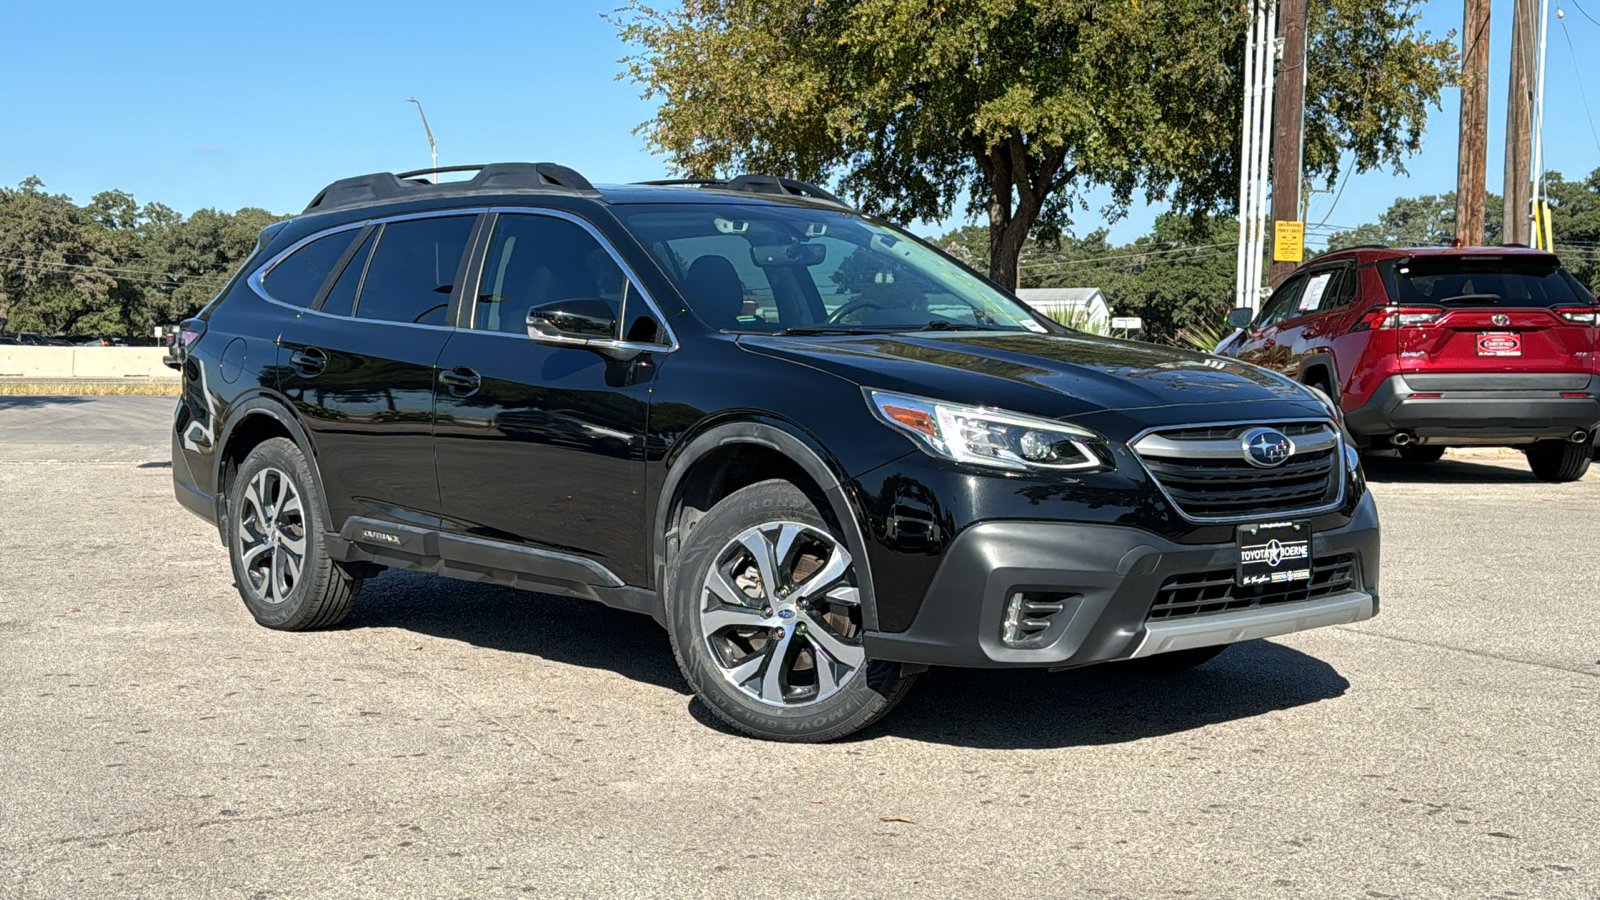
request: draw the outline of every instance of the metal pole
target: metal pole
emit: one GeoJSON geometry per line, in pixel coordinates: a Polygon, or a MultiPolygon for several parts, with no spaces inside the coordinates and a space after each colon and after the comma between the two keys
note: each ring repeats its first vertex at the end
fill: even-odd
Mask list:
{"type": "Polygon", "coordinates": [[[1260,306],[1266,225],[1266,204],[1268,159],[1272,129],[1272,109],[1277,51],[1276,30],[1277,0],[1267,0],[1265,21],[1260,46],[1262,82],[1259,88],[1262,98],[1258,129],[1257,159],[1256,170],[1257,184],[1254,200],[1253,221],[1256,237],[1250,261],[1251,269],[1249,288],[1252,294],[1252,308],[1259,310],[1260,306]]]}
{"type": "Polygon", "coordinates": [[[1236,307],[1250,306],[1246,291],[1246,264],[1248,249],[1248,228],[1251,188],[1253,184],[1253,164],[1252,141],[1255,124],[1254,117],[1255,59],[1258,0],[1250,0],[1249,17],[1243,67],[1243,92],[1240,161],[1240,182],[1238,210],[1239,239],[1236,257],[1236,307]]]}
{"type": "Polygon", "coordinates": [[[1541,224],[1544,181],[1543,154],[1543,141],[1545,82],[1545,68],[1547,48],[1549,5],[1548,0],[1541,0],[1537,60],[1536,93],[1533,135],[1533,159],[1532,166],[1533,184],[1532,199],[1535,246],[1548,250],[1553,248],[1544,245],[1545,241],[1541,224]]]}
{"type": "Polygon", "coordinates": [[[439,177],[438,171],[437,145],[428,123],[421,102],[414,97],[407,100],[417,105],[430,146],[434,183],[438,183],[439,177]]]}

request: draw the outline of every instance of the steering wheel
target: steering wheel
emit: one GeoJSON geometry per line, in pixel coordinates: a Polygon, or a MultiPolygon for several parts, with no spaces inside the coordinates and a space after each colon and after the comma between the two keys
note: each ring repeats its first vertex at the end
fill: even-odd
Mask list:
{"type": "Polygon", "coordinates": [[[881,300],[870,298],[859,298],[848,302],[837,309],[826,320],[825,324],[832,325],[838,324],[849,314],[864,309],[888,309],[891,304],[881,300]]]}

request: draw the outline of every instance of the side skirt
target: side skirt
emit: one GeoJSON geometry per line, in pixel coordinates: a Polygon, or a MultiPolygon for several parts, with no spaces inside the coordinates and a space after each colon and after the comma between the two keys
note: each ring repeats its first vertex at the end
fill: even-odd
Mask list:
{"type": "Polygon", "coordinates": [[[349,517],[339,533],[324,533],[328,555],[337,562],[370,563],[382,566],[428,572],[464,581],[499,584],[526,590],[593,600],[615,608],[649,615],[659,623],[665,624],[665,608],[657,592],[627,585],[607,568],[591,560],[550,551],[359,517],[349,517]]]}

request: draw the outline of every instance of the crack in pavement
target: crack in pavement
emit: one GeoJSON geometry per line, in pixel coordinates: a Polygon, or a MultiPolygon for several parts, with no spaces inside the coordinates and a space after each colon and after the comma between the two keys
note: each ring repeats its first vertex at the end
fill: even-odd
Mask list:
{"type": "Polygon", "coordinates": [[[1335,626],[1335,630],[1348,633],[1415,645],[1456,652],[1477,657],[1590,677],[1600,678],[1600,671],[1589,671],[1584,669],[1543,662],[1418,639],[1395,636],[1348,626],[1335,626]]]}

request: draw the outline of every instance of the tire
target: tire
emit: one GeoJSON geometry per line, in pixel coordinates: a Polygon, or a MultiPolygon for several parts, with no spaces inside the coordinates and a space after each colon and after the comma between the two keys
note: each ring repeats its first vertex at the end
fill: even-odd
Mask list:
{"type": "Polygon", "coordinates": [[[1444,453],[1444,448],[1436,445],[1424,445],[1408,444],[1408,445],[1396,448],[1399,458],[1407,462],[1416,463],[1431,463],[1439,461],[1444,453]]]}
{"type": "Polygon", "coordinates": [[[1219,655],[1231,645],[1222,645],[1169,652],[1127,661],[1123,664],[1126,669],[1145,675],[1169,675],[1181,673],[1202,665],[1219,655]]]}
{"type": "Polygon", "coordinates": [[[868,660],[861,645],[862,623],[854,563],[835,530],[805,493],[787,481],[769,480],[743,488],[726,497],[694,524],[668,574],[667,619],[674,655],[687,682],[714,715],[740,733],[763,739],[791,742],[821,742],[844,737],[872,724],[896,706],[916,679],[898,663],[868,660]]]}
{"type": "Polygon", "coordinates": [[[285,438],[273,438],[252,449],[238,471],[231,487],[225,521],[228,547],[235,583],[247,608],[258,623],[272,629],[296,631],[327,627],[342,621],[350,612],[362,583],[332,562],[321,539],[327,524],[323,521],[321,488],[307,461],[295,443],[285,438]]]}
{"type": "Polygon", "coordinates": [[[1581,479],[1588,470],[1594,451],[1595,438],[1592,433],[1583,443],[1573,443],[1569,441],[1539,441],[1530,446],[1527,451],[1528,462],[1534,475],[1541,480],[1549,482],[1569,482],[1581,479]]]}

